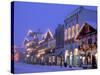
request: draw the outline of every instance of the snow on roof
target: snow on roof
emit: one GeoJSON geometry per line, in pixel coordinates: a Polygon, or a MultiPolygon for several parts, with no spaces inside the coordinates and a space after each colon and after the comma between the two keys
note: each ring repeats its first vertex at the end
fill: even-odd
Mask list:
{"type": "Polygon", "coordinates": [[[49,28],[48,31],[50,34],[53,40],[53,38],[54,38],[52,33],[51,32],[49,28]]]}
{"type": "Polygon", "coordinates": [[[30,33],[34,32],[30,29],[29,28],[27,35],[27,37],[30,33]]]}
{"type": "Polygon", "coordinates": [[[23,46],[24,45],[29,41],[28,38],[25,37],[23,42],[23,46]]]}
{"type": "Polygon", "coordinates": [[[76,39],[83,28],[86,24],[87,24],[94,28],[95,29],[94,27],[89,24],[89,23],[86,22],[84,23],[83,24],[79,30],[80,31],[76,34],[75,39],[76,39]]]}
{"type": "Polygon", "coordinates": [[[46,40],[40,40],[38,43],[40,44],[44,42],[46,40]]]}
{"type": "Polygon", "coordinates": [[[29,41],[28,38],[27,39],[25,36],[24,41],[29,41]]]}
{"type": "Polygon", "coordinates": [[[48,30],[44,35],[43,33],[43,38],[46,39],[48,33],[49,33],[51,38],[53,39],[54,38],[52,33],[49,28],[48,30]]]}
{"type": "Polygon", "coordinates": [[[50,48],[43,48],[39,50],[38,51],[38,52],[42,52],[48,50],[50,48]]]}
{"type": "Polygon", "coordinates": [[[87,23],[95,29],[97,29],[97,23],[92,21],[88,21],[90,20],[86,21],[86,23],[87,23]]]}
{"type": "Polygon", "coordinates": [[[27,33],[27,36],[34,36],[34,33],[30,28],[27,33]]]}

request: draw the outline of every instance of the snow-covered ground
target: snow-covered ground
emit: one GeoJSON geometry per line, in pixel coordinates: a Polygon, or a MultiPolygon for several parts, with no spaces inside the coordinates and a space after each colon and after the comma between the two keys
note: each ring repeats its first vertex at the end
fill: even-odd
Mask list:
{"type": "Polygon", "coordinates": [[[60,71],[74,70],[81,70],[83,68],[76,67],[72,67],[72,68],[61,66],[63,67],[59,66],[52,66],[42,65],[44,66],[40,65],[34,65],[22,63],[15,63],[14,66],[14,73],[30,73],[43,72],[47,72],[60,71]]]}

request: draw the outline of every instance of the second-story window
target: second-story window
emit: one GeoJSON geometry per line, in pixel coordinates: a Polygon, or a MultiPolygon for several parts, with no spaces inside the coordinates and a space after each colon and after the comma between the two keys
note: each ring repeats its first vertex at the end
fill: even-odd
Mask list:
{"type": "Polygon", "coordinates": [[[79,24],[76,24],[76,35],[79,31],[79,24]]]}
{"type": "Polygon", "coordinates": [[[74,38],[75,33],[75,29],[73,24],[72,29],[72,38],[74,38]]]}
{"type": "Polygon", "coordinates": [[[69,26],[68,31],[68,39],[72,38],[71,37],[71,28],[69,26]]]}

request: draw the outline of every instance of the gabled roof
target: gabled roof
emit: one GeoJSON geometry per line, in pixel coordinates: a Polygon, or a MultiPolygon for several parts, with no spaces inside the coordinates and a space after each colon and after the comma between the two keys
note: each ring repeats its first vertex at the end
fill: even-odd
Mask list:
{"type": "Polygon", "coordinates": [[[23,44],[25,45],[26,44],[29,42],[28,38],[24,38],[23,44]]]}
{"type": "Polygon", "coordinates": [[[78,33],[76,34],[75,39],[79,39],[80,37],[81,36],[93,33],[96,33],[97,31],[97,30],[87,23],[84,23],[81,27],[78,33]]]}
{"type": "Polygon", "coordinates": [[[54,39],[52,32],[51,32],[49,28],[48,31],[44,34],[43,35],[43,39],[46,39],[49,35],[50,37],[50,38],[54,39]]]}
{"type": "Polygon", "coordinates": [[[34,36],[34,33],[30,28],[27,33],[27,36],[34,36]]]}

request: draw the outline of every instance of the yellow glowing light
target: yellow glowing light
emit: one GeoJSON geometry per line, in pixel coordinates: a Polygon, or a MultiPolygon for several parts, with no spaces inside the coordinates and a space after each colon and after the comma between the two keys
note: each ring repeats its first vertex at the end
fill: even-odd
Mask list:
{"type": "Polygon", "coordinates": [[[74,26],[72,26],[72,39],[74,36],[74,30],[75,30],[74,26]]]}
{"type": "Polygon", "coordinates": [[[68,56],[69,54],[68,50],[65,51],[65,56],[68,56]]]}
{"type": "Polygon", "coordinates": [[[72,38],[71,37],[71,28],[69,26],[68,31],[68,39],[72,38]]]}
{"type": "Polygon", "coordinates": [[[74,55],[78,55],[78,48],[75,48],[74,51],[74,55]]]}
{"type": "Polygon", "coordinates": [[[76,35],[79,31],[79,24],[76,24],[76,35]]]}

